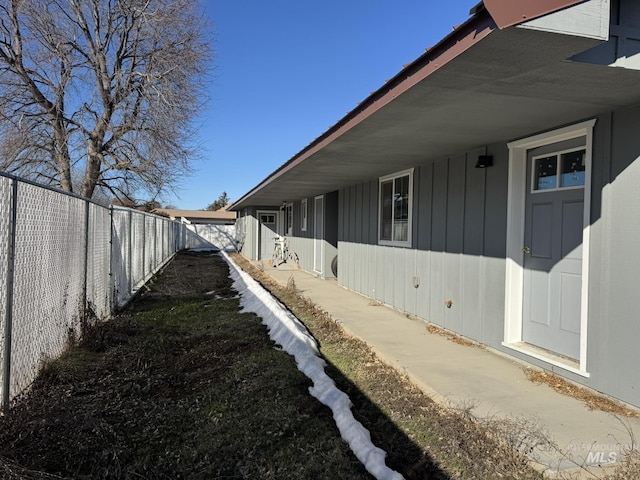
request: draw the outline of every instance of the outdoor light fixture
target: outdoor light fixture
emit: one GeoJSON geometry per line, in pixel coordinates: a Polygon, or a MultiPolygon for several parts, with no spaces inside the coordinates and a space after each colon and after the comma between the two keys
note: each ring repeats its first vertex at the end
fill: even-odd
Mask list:
{"type": "Polygon", "coordinates": [[[475,163],[475,168],[486,168],[492,166],[493,166],[493,156],[491,155],[479,155],[478,158],[476,165],[475,163]]]}

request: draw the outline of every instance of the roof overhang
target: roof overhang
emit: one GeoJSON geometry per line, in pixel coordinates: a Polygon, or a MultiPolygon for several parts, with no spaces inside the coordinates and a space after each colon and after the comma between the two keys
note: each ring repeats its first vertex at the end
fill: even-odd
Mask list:
{"type": "Polygon", "coordinates": [[[486,10],[480,9],[471,19],[393,78],[340,121],[230,207],[235,211],[250,206],[277,206],[283,203],[325,193],[491,144],[505,142],[596,115],[608,110],[640,101],[640,87],[638,72],[568,61],[573,55],[601,44],[602,39],[587,36],[567,35],[522,27],[499,29],[486,10]]]}

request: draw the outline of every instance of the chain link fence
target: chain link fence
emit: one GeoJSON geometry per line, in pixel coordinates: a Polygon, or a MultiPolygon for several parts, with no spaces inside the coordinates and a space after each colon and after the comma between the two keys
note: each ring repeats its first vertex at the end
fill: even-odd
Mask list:
{"type": "Polygon", "coordinates": [[[30,386],[43,363],[60,355],[71,341],[79,338],[85,324],[107,319],[111,314],[126,305],[145,282],[182,248],[202,247],[203,241],[178,222],[126,208],[102,206],[83,198],[38,185],[0,172],[0,400],[5,411],[13,399],[30,386]]]}

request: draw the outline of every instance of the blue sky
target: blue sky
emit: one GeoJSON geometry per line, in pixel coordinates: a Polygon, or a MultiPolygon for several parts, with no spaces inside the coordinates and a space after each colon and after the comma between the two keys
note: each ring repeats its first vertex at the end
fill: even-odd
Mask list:
{"type": "Polygon", "coordinates": [[[454,25],[464,22],[477,0],[402,0],[398,1],[384,0],[202,0],[202,4],[214,30],[214,72],[210,88],[210,99],[199,120],[203,159],[194,163],[195,174],[184,179],[182,188],[174,195],[167,196],[164,202],[185,209],[203,209],[225,190],[232,201],[238,199],[333,125],[365,98],[401,70],[403,64],[411,62],[449,33],[454,25]]]}

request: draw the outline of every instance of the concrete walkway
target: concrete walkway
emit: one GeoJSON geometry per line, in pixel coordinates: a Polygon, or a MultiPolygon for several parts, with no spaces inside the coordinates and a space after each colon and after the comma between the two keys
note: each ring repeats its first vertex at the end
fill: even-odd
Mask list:
{"type": "Polygon", "coordinates": [[[444,404],[462,408],[473,406],[472,412],[479,418],[491,418],[503,420],[505,425],[509,425],[510,438],[516,443],[535,448],[528,454],[551,478],[559,472],[576,475],[569,478],[597,478],[621,459],[625,450],[633,442],[628,429],[640,434],[640,420],[625,418],[620,420],[607,413],[588,410],[582,402],[555,392],[548,386],[529,382],[523,372],[524,364],[490,350],[458,344],[441,335],[429,333],[424,321],[408,318],[396,310],[376,304],[369,299],[342,287],[334,280],[322,280],[302,271],[284,268],[280,269],[265,266],[264,271],[285,286],[292,275],[299,292],[327,312],[349,332],[367,343],[382,359],[410,377],[412,381],[434,399],[444,404]],[[556,446],[539,444],[535,431],[543,432],[556,446]],[[593,474],[584,470],[586,465],[593,474]]]}

